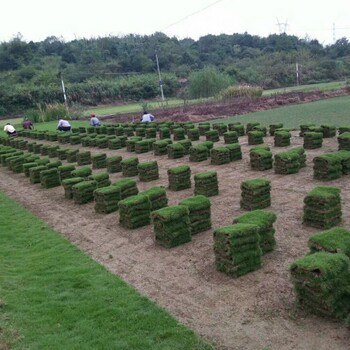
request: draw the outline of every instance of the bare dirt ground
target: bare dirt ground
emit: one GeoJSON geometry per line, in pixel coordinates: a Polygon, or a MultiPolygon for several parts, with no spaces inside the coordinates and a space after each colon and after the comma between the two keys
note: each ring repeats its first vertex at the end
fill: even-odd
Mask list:
{"type": "MultiPolygon", "coordinates": [[[[80,206],[65,198],[63,188],[44,189],[38,184],[33,185],[23,174],[14,174],[3,167],[0,168],[0,190],[11,196],[113,273],[121,277],[140,292],[168,310],[180,321],[216,345],[217,349],[234,349],[247,350],[267,348],[273,350],[350,349],[350,330],[340,323],[308,314],[297,307],[288,269],[291,263],[308,252],[307,241],[309,236],[319,230],[302,226],[303,199],[308,192],[317,185],[335,185],[342,189],[343,227],[350,227],[350,188],[349,175],[327,183],[313,180],[312,159],[316,155],[338,149],[337,138],[325,139],[322,149],[307,150],[307,167],[293,175],[275,175],[273,169],[262,172],[250,170],[247,137],[240,137],[244,159],[226,165],[212,166],[209,160],[199,163],[188,162],[188,156],[173,161],[164,156],[154,156],[152,152],[137,155],[141,162],[156,159],[160,169],[160,179],[147,183],[138,182],[139,191],[158,185],[168,186],[167,169],[180,164],[189,164],[193,174],[214,169],[218,172],[220,195],[211,198],[213,229],[232,223],[233,218],[243,213],[239,206],[241,180],[260,177],[271,179],[272,193],[272,206],[267,209],[273,211],[279,216],[275,225],[277,244],[275,251],[264,256],[262,268],[235,280],[214,269],[213,230],[194,235],[192,242],[168,250],[155,243],[152,225],[136,230],[127,230],[118,225],[119,213],[95,214],[93,203],[80,206]]],[[[193,194],[193,188],[177,192],[167,191],[170,205],[176,204],[181,200],[193,194]]],[[[136,155],[123,149],[115,151],[86,148],[92,152],[105,152],[109,155],[120,154],[125,158],[136,155]]],[[[265,137],[265,144],[270,145],[274,154],[288,149],[273,147],[273,137],[265,137]]],[[[303,139],[293,132],[292,145],[288,148],[303,145],[303,139]]],[[[119,173],[110,175],[113,182],[123,177],[119,173]]],[[[215,145],[222,145],[222,140],[215,145]]]]}

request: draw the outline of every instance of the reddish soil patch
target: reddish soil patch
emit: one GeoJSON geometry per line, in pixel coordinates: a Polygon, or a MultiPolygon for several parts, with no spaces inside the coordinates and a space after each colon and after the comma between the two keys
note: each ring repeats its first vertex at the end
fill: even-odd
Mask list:
{"type": "MultiPolygon", "coordinates": [[[[137,182],[140,191],[156,185],[168,186],[166,169],[181,164],[190,164],[193,174],[213,169],[218,172],[220,195],[211,198],[213,229],[231,224],[233,218],[244,212],[240,208],[240,182],[245,179],[261,177],[271,179],[272,191],[272,205],[269,209],[277,213],[276,232],[277,246],[275,251],[263,256],[263,268],[235,280],[214,269],[213,231],[209,230],[193,237],[193,241],[172,249],[165,249],[154,243],[152,225],[136,230],[126,230],[118,225],[119,213],[95,214],[93,203],[80,206],[64,198],[64,188],[44,189],[38,184],[33,186],[23,174],[14,174],[5,168],[0,168],[0,189],[18,201],[113,273],[122,277],[125,281],[169,311],[179,320],[216,345],[218,349],[261,349],[265,348],[282,350],[303,349],[349,349],[350,331],[341,323],[311,315],[297,308],[292,285],[290,281],[289,266],[295,259],[304,255],[308,251],[307,242],[309,236],[319,230],[302,226],[303,198],[315,186],[326,183],[313,180],[312,160],[315,155],[338,149],[336,138],[325,139],[322,149],[307,151],[307,166],[297,174],[284,176],[274,174],[273,169],[262,172],[252,171],[250,167],[247,140],[246,136],[240,138],[243,152],[243,160],[220,166],[212,166],[209,160],[199,163],[188,163],[188,156],[177,160],[170,160],[165,156],[155,157],[151,152],[138,155],[141,162],[156,158],[160,169],[160,179],[149,183],[137,182]]],[[[342,190],[343,226],[350,227],[350,184],[348,175],[325,184],[338,186],[342,190]]],[[[193,194],[193,188],[177,192],[167,191],[170,206],[193,194]]],[[[108,155],[119,154],[125,158],[135,155],[124,150],[113,151],[107,150],[108,155]]],[[[266,137],[265,142],[276,153],[286,149],[273,147],[273,137],[266,137]]],[[[294,132],[291,147],[302,145],[303,140],[294,132]]],[[[112,181],[122,178],[122,174],[111,174],[112,181]]],[[[106,150],[86,148],[96,153],[106,150]]]]}

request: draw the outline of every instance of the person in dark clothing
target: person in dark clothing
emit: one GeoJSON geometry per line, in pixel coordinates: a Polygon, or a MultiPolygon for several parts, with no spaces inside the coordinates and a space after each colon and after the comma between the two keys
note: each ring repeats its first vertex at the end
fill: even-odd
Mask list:
{"type": "Polygon", "coordinates": [[[22,125],[24,129],[34,129],[34,126],[32,122],[26,117],[24,120],[22,125]]]}

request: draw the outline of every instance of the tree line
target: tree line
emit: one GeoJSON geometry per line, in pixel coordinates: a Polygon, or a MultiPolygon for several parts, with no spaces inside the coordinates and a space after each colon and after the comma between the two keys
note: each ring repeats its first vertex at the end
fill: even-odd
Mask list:
{"type": "Polygon", "coordinates": [[[151,35],[134,35],[101,37],[89,39],[78,39],[66,42],[61,38],[51,36],[40,42],[25,42],[20,35],[7,42],[0,43],[0,114],[19,112],[43,103],[63,102],[60,76],[64,79],[69,103],[88,105],[118,101],[151,99],[159,95],[159,81],[155,56],[157,54],[162,75],[162,83],[166,97],[180,96],[184,98],[194,90],[187,87],[196,72],[214,69],[227,84],[235,84],[244,83],[269,88],[291,86],[296,83],[296,62],[299,68],[299,83],[304,84],[333,81],[347,78],[350,74],[350,44],[347,38],[341,38],[333,44],[324,46],[317,41],[284,34],[274,34],[267,37],[262,37],[245,33],[237,34],[206,35],[197,40],[189,39],[178,39],[158,32],[151,35]]]}

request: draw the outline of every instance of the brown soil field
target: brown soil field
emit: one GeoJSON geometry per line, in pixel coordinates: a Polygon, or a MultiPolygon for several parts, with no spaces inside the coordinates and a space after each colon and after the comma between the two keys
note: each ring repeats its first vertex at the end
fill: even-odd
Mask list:
{"type": "MultiPolygon", "coordinates": [[[[152,224],[136,230],[128,230],[119,226],[119,212],[106,215],[94,213],[94,203],[78,205],[65,198],[63,188],[45,189],[39,184],[31,184],[23,174],[15,174],[0,166],[0,190],[15,199],[82,250],[113,273],[119,276],[138,291],[166,309],[180,321],[214,344],[217,349],[232,349],[249,350],[256,349],[287,350],[334,349],[345,350],[350,348],[350,331],[340,322],[315,316],[298,307],[290,278],[289,267],[293,261],[308,252],[307,242],[309,236],[320,230],[302,225],[303,199],[310,190],[319,185],[337,186],[341,189],[343,218],[342,226],[350,228],[350,188],[349,175],[333,181],[324,182],[313,180],[312,160],[317,155],[339,149],[336,137],[325,139],[321,149],[307,150],[307,167],[292,175],[276,175],[273,169],[265,171],[254,171],[250,169],[247,136],[239,138],[244,159],[219,166],[210,165],[210,160],[198,163],[189,162],[188,156],[173,161],[166,156],[155,156],[150,152],[138,155],[140,162],[157,159],[160,172],[160,179],[149,183],[141,182],[135,177],[140,191],[157,185],[168,186],[167,168],[188,163],[193,174],[214,169],[218,174],[220,192],[218,196],[211,197],[213,229],[195,235],[192,242],[168,250],[155,243],[152,224]],[[232,223],[233,218],[245,212],[240,207],[240,186],[242,179],[267,178],[271,180],[272,207],[266,209],[277,213],[277,220],[275,224],[277,245],[274,251],[263,256],[263,264],[261,269],[236,279],[215,270],[213,246],[213,230],[232,223]]],[[[265,137],[265,144],[269,145],[274,154],[296,146],[303,146],[303,139],[294,131],[290,147],[274,147],[272,136],[265,137]]],[[[176,192],[166,189],[170,205],[177,204],[180,200],[193,195],[193,181],[192,188],[176,192]]],[[[92,153],[105,152],[109,155],[119,154],[126,158],[136,155],[123,149],[114,151],[87,147],[92,153]]],[[[122,173],[110,174],[112,182],[122,178],[122,173]]],[[[82,146],[59,145],[63,148],[73,148],[82,146]]],[[[222,139],[214,145],[223,145],[222,139]]],[[[105,170],[94,170],[95,173],[105,170]]]]}

